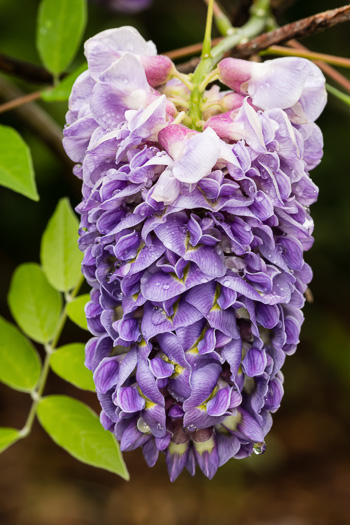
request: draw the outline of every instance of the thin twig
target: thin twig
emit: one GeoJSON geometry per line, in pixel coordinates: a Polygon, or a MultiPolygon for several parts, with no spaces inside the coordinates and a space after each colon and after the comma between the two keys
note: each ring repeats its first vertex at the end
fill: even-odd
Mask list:
{"type": "MultiPolygon", "coordinates": [[[[202,42],[194,44],[188,46],[163,53],[163,54],[167,56],[171,59],[174,60],[178,58],[181,58],[199,53],[202,49],[202,42]]],[[[212,45],[215,45],[219,43],[222,39],[222,37],[218,37],[218,38],[212,40],[212,45]]]]}
{"type": "Polygon", "coordinates": [[[35,91],[37,92],[30,93],[14,99],[10,101],[0,105],[0,113],[4,113],[5,112],[33,101],[39,99],[41,95],[41,91],[35,91]]]}
{"type": "Polygon", "coordinates": [[[309,59],[309,60],[326,62],[327,63],[341,67],[350,68],[350,59],[343,57],[336,56],[322,53],[315,52],[308,49],[298,49],[296,48],[290,49],[284,46],[272,46],[267,49],[259,53],[262,55],[295,56],[309,59]]]}
{"type": "Polygon", "coordinates": [[[12,74],[25,80],[32,83],[42,84],[49,84],[53,82],[53,78],[51,74],[46,70],[42,67],[31,63],[8,56],[4,54],[0,53],[0,70],[7,73],[12,74]]]}
{"type": "MultiPolygon", "coordinates": [[[[331,78],[341,86],[349,92],[350,92],[350,81],[344,76],[336,70],[331,66],[325,63],[320,61],[315,62],[325,74],[331,78]]],[[[304,46],[295,40],[290,40],[288,43],[289,46],[295,49],[308,51],[308,49],[304,46]]]]}
{"type": "MultiPolygon", "coordinates": [[[[333,10],[326,11],[281,27],[272,31],[268,32],[250,40],[249,42],[241,44],[234,48],[229,55],[240,58],[247,58],[273,45],[287,41],[296,38],[304,38],[331,27],[337,24],[345,22],[350,20],[350,4],[333,10]]],[[[198,63],[198,59],[193,59],[182,64],[177,68],[183,73],[188,73],[192,71],[198,63]]]]}
{"type": "MultiPolygon", "coordinates": [[[[31,102],[26,104],[15,107],[14,112],[30,130],[40,137],[55,154],[59,158],[71,169],[73,164],[69,159],[64,150],[62,144],[62,129],[36,102],[31,102]]],[[[24,94],[22,90],[15,86],[2,76],[0,76],[0,100],[6,102],[12,103],[17,99],[23,98],[24,94]]],[[[69,178],[74,181],[74,178],[70,176],[69,178]]]]}
{"type": "Polygon", "coordinates": [[[244,44],[241,44],[234,49],[231,56],[242,58],[250,56],[273,45],[287,41],[291,39],[301,39],[315,34],[331,27],[337,24],[345,22],[350,20],[350,4],[342,7],[320,13],[286,25],[267,33],[261,35],[244,44]]]}

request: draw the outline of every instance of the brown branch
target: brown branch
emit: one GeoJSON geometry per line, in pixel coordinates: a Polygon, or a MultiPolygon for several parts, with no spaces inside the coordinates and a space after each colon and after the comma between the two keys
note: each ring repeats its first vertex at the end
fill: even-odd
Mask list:
{"type": "MultiPolygon", "coordinates": [[[[273,45],[298,38],[301,39],[331,27],[337,24],[345,22],[350,20],[350,4],[336,9],[323,12],[301,20],[291,23],[269,32],[262,34],[246,43],[242,43],[232,50],[230,55],[239,58],[247,58],[273,45]]],[[[191,73],[199,62],[199,59],[193,59],[182,64],[177,68],[183,73],[191,73]]]]}
{"type": "MultiPolygon", "coordinates": [[[[72,168],[73,164],[66,155],[62,145],[62,129],[36,102],[31,102],[24,105],[18,105],[14,108],[14,112],[24,124],[42,140],[60,160],[64,162],[67,167],[72,168]]],[[[12,103],[27,96],[19,88],[8,81],[4,77],[0,76],[0,100],[6,103],[12,103]]]]}
{"type": "Polygon", "coordinates": [[[337,24],[345,22],[350,20],[350,4],[342,7],[317,14],[309,17],[286,25],[272,31],[259,36],[246,43],[238,45],[232,52],[231,56],[242,58],[248,57],[273,45],[287,41],[291,39],[301,39],[317,33],[329,28],[337,24]]]}
{"type": "MultiPolygon", "coordinates": [[[[168,56],[172,60],[199,53],[202,49],[202,42],[201,42],[199,43],[198,43],[187,46],[177,49],[163,53],[164,55],[168,56]]],[[[217,44],[221,41],[223,37],[219,37],[217,38],[212,40],[212,45],[216,45],[217,44]]]]}
{"type": "Polygon", "coordinates": [[[41,95],[41,91],[37,91],[37,92],[30,93],[16,98],[5,103],[0,105],[0,113],[4,113],[5,112],[33,101],[39,99],[41,95]]]}
{"type": "Polygon", "coordinates": [[[1,53],[0,54],[0,70],[7,73],[14,75],[23,79],[29,82],[39,84],[43,83],[45,84],[49,84],[53,82],[53,78],[51,74],[46,70],[43,67],[23,61],[19,59],[13,58],[1,53]]]}
{"type": "Polygon", "coordinates": [[[303,46],[302,47],[290,45],[291,49],[285,46],[272,46],[263,51],[260,52],[260,56],[261,55],[295,56],[306,58],[313,61],[318,61],[325,62],[329,64],[337,66],[346,68],[350,68],[350,59],[348,58],[312,51],[308,49],[303,46]]]}
{"type": "MultiPolygon", "coordinates": [[[[336,70],[331,66],[321,61],[315,61],[315,62],[325,74],[331,78],[341,86],[349,92],[350,92],[350,81],[344,76],[336,70]]],[[[307,48],[295,40],[288,41],[289,46],[295,49],[304,50],[308,50],[307,48]]]]}

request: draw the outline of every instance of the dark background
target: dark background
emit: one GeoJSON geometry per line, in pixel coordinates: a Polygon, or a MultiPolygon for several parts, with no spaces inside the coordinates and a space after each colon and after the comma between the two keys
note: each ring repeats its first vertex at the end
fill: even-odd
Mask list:
{"type": "MultiPolygon", "coordinates": [[[[169,482],[163,456],[152,470],[147,467],[140,451],[124,454],[132,480],[126,482],[114,475],[81,464],[55,445],[36,422],[29,438],[14,445],[0,456],[0,525],[194,525],[198,524],[291,525],[350,525],[350,461],[349,446],[350,340],[349,313],[350,274],[349,255],[350,227],[350,145],[349,138],[350,108],[330,96],[328,105],[318,122],[324,134],[325,150],[323,162],[311,174],[320,188],[320,198],[312,210],[316,226],[314,247],[306,257],[315,272],[311,287],[315,302],[306,305],[302,339],[296,355],[288,358],[283,370],[285,377],[285,394],[281,408],[274,417],[274,426],[267,439],[267,450],[264,455],[241,461],[231,459],[210,482],[199,472],[194,479],[185,472],[173,485],[169,482]]],[[[18,263],[39,260],[40,237],[60,197],[68,195],[74,207],[79,201],[79,188],[65,161],[53,154],[13,113],[0,114],[0,123],[14,126],[19,130],[32,149],[40,202],[35,203],[9,190],[0,188],[0,258],[1,262],[0,301],[1,314],[10,319],[6,298],[11,276],[18,263]]],[[[90,3],[86,38],[106,28],[128,24],[136,26],[146,38],[151,38],[162,52],[200,41],[204,30],[205,8],[201,0],[156,0],[150,10],[131,17],[106,10],[101,4],[90,3]]],[[[0,0],[0,51],[27,61],[39,63],[35,45],[35,22],[39,2],[35,0],[0,0]]],[[[0,425],[23,427],[30,405],[30,398],[0,385],[0,425]]],[[[350,22],[307,39],[302,42],[315,51],[348,56],[350,22]]],[[[282,2],[278,22],[282,24],[328,9],[339,7],[341,3],[331,0],[282,2]]],[[[45,393],[62,393],[74,396],[99,410],[94,394],[81,392],[51,374],[45,393]]],[[[85,341],[88,335],[68,322],[60,342],[85,341]]],[[[42,106],[63,126],[66,103],[46,104],[42,106]]],[[[241,2],[228,0],[224,4],[232,14],[241,2]]],[[[84,59],[81,50],[71,70],[84,59]]],[[[27,91],[40,87],[21,84],[27,91]]],[[[239,20],[244,23],[244,8],[239,20]]]]}

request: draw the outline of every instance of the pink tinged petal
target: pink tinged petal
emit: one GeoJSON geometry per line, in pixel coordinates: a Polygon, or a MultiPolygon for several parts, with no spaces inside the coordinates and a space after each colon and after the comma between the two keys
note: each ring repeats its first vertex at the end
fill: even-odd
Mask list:
{"type": "Polygon", "coordinates": [[[246,374],[250,377],[252,377],[260,375],[264,372],[267,362],[266,354],[264,350],[259,350],[253,347],[249,349],[242,362],[243,367],[246,374]]]}
{"type": "Polygon", "coordinates": [[[141,411],[145,406],[145,401],[139,394],[135,388],[131,387],[126,387],[118,389],[117,394],[117,401],[116,399],[118,405],[124,412],[128,413],[132,413],[141,411]]]}
{"type": "Polygon", "coordinates": [[[215,416],[220,416],[224,415],[229,407],[231,395],[232,387],[227,387],[219,390],[217,394],[207,403],[207,411],[208,415],[215,416]]]}
{"type": "Polygon", "coordinates": [[[146,42],[136,29],[132,27],[125,26],[120,28],[106,30],[96,35],[85,42],[84,48],[91,75],[97,80],[100,74],[104,71],[123,54],[127,52],[133,53],[137,55],[156,55],[156,50],[152,42],[146,42]]]}
{"type": "Polygon", "coordinates": [[[163,55],[158,55],[154,56],[141,56],[141,62],[145,70],[146,75],[148,83],[153,87],[155,87],[165,83],[169,78],[172,72],[175,68],[173,63],[167,56],[163,55]]]}
{"type": "Polygon", "coordinates": [[[99,365],[96,369],[93,376],[95,385],[97,390],[104,394],[114,386],[117,384],[118,380],[119,362],[119,358],[115,357],[109,358],[107,357],[102,360],[99,365]]]}
{"type": "Polygon", "coordinates": [[[174,365],[163,360],[162,358],[157,357],[150,360],[149,365],[151,371],[155,377],[160,379],[169,377],[173,374],[174,370],[174,365]]]}
{"type": "Polygon", "coordinates": [[[221,103],[222,108],[223,112],[228,112],[233,110],[238,109],[242,106],[245,98],[244,96],[238,93],[232,92],[233,93],[228,93],[222,98],[221,103]]]}
{"type": "Polygon", "coordinates": [[[220,79],[222,82],[232,89],[236,91],[243,92],[245,95],[247,92],[242,85],[249,81],[253,67],[253,63],[245,60],[230,58],[225,58],[219,62],[218,67],[220,79]]]}
{"type": "Polygon", "coordinates": [[[255,151],[264,153],[266,149],[263,134],[262,124],[258,114],[250,105],[246,99],[243,105],[234,119],[230,129],[230,137],[235,140],[244,139],[255,151]]]}
{"type": "Polygon", "coordinates": [[[172,124],[164,128],[159,132],[158,139],[160,144],[172,158],[176,160],[181,155],[184,143],[184,140],[188,135],[193,136],[199,133],[186,127],[180,124],[172,124]]]}

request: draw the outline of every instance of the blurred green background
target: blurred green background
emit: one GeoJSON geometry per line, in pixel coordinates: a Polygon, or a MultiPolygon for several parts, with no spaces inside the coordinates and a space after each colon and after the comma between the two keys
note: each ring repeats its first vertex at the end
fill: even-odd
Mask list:
{"type": "MultiPolygon", "coordinates": [[[[153,469],[147,468],[140,451],[124,454],[132,479],[128,483],[111,474],[81,464],[56,446],[36,422],[30,437],[14,445],[0,457],[0,525],[169,525],[241,523],[248,525],[343,525],[350,524],[350,447],[349,443],[350,419],[350,324],[349,320],[350,268],[350,160],[350,108],[330,96],[328,105],[318,122],[324,134],[325,150],[323,162],[311,174],[320,189],[320,198],[312,210],[316,226],[314,247],[306,257],[315,272],[311,287],[315,302],[306,305],[302,339],[296,355],[288,358],[283,370],[285,377],[285,394],[282,406],[274,418],[274,426],[267,440],[267,450],[264,455],[241,461],[232,460],[219,470],[214,480],[209,481],[200,473],[193,479],[186,472],[172,485],[168,480],[163,457],[153,469]]],[[[79,184],[71,173],[71,167],[64,158],[54,153],[23,122],[15,112],[0,114],[0,123],[14,126],[23,136],[32,150],[40,201],[36,203],[4,188],[0,189],[1,266],[0,295],[0,314],[11,319],[6,302],[10,278],[16,266],[22,262],[38,261],[41,234],[59,199],[68,195],[74,207],[79,201],[79,184]]],[[[106,28],[124,25],[135,25],[145,37],[153,40],[162,52],[201,41],[206,11],[202,0],[155,0],[151,9],[132,16],[110,11],[100,3],[89,3],[89,18],[85,39],[106,28]]],[[[35,46],[35,35],[38,0],[0,0],[0,52],[35,63],[40,63],[35,46]]],[[[350,46],[350,22],[303,40],[303,44],[316,51],[348,57],[350,46]]],[[[21,428],[31,403],[29,397],[0,385],[0,424],[21,428]]],[[[280,1],[279,25],[342,5],[333,0],[280,1]]],[[[85,401],[98,411],[99,407],[94,394],[78,391],[52,374],[45,393],[64,393],[85,401]]],[[[226,0],[223,5],[243,23],[249,2],[226,0]]],[[[66,103],[39,103],[63,127],[66,103]]],[[[87,334],[68,322],[61,341],[86,341],[87,334]]],[[[26,91],[35,90],[41,87],[18,82],[19,87],[26,91]]],[[[83,61],[82,49],[71,66],[72,70],[83,61]]]]}

